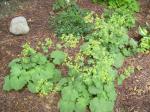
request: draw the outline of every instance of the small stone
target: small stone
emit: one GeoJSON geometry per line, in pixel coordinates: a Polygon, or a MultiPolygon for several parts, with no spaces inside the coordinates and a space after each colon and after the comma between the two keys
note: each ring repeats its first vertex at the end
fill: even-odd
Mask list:
{"type": "Polygon", "coordinates": [[[9,29],[12,34],[19,35],[27,34],[28,33],[30,29],[27,22],[26,18],[22,16],[17,17],[13,18],[10,24],[10,28],[9,29]]]}

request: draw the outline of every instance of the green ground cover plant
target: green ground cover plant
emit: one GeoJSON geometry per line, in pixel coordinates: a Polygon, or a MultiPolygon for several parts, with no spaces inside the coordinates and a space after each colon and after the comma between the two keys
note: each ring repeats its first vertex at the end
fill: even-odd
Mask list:
{"type": "Polygon", "coordinates": [[[78,43],[79,43],[79,39],[73,35],[71,34],[67,35],[63,34],[60,38],[63,42],[64,46],[67,48],[76,48],[78,43]]]}
{"type": "MultiPolygon", "coordinates": [[[[103,112],[111,111],[113,108],[113,104],[116,97],[116,94],[113,86],[113,81],[116,75],[116,71],[112,69],[113,61],[113,59],[109,53],[105,48],[101,46],[99,41],[94,40],[90,40],[89,42],[84,43],[81,47],[80,52],[76,55],[75,59],[73,59],[69,58],[66,63],[69,68],[75,70],[76,72],[68,74],[73,78],[72,82],[71,84],[69,80],[68,83],[65,87],[65,88],[69,86],[74,86],[76,87],[71,89],[73,90],[71,91],[76,90],[79,95],[76,100],[74,100],[72,105],[74,105],[71,112],[74,110],[74,111],[79,112],[75,110],[82,107],[83,112],[85,111],[87,106],[89,106],[91,111],[94,112],[98,112],[100,108],[103,112]],[[75,105],[79,103],[78,102],[84,103],[82,105],[78,106],[75,105]],[[82,92],[81,100],[79,96],[82,92]],[[86,60],[85,62],[85,58],[86,56],[86,60]],[[104,103],[105,105],[106,107],[104,107],[104,103]],[[109,107],[108,109],[107,107],[108,105],[109,107]],[[77,85],[80,84],[81,82],[81,85],[77,85]]],[[[66,112],[69,107],[67,108],[64,103],[66,102],[70,103],[71,99],[63,100],[66,95],[68,94],[63,94],[62,99],[60,103],[60,110],[62,110],[62,112],[66,112]]],[[[71,96],[73,95],[72,93],[71,96]]]]}
{"type": "Polygon", "coordinates": [[[5,78],[5,83],[3,87],[3,89],[7,91],[14,90],[20,90],[24,87],[26,86],[29,90],[30,92],[35,93],[47,94],[53,90],[54,90],[55,84],[60,80],[61,76],[61,72],[57,69],[56,70],[55,64],[59,63],[63,60],[61,54],[58,52],[61,52],[64,56],[64,52],[63,51],[53,51],[51,55],[53,62],[49,61],[48,57],[36,51],[27,44],[26,43],[23,47],[22,55],[23,55],[22,57],[12,60],[9,64],[10,70],[10,74],[6,77],[5,78]],[[53,60],[53,55],[55,55],[57,54],[59,56],[61,56],[61,59],[56,57],[53,60]],[[55,54],[53,53],[55,52],[55,54]]]}

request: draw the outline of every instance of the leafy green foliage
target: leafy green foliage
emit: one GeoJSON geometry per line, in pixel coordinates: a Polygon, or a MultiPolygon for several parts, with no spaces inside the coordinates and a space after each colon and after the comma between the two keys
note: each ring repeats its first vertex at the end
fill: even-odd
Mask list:
{"type": "Polygon", "coordinates": [[[64,34],[60,37],[63,42],[65,47],[70,48],[76,48],[78,43],[79,43],[79,39],[71,34],[67,35],[64,34]]]}
{"type": "Polygon", "coordinates": [[[57,0],[53,5],[53,10],[56,10],[65,9],[65,8],[75,4],[75,1],[73,0],[57,0]]]}
{"type": "Polygon", "coordinates": [[[52,44],[52,40],[48,38],[46,38],[44,42],[42,44],[42,48],[45,53],[48,53],[48,51],[52,44]]]}
{"type": "Polygon", "coordinates": [[[33,93],[38,93],[47,94],[51,91],[52,91],[56,82],[61,78],[61,74],[59,70],[56,69],[53,63],[50,63],[46,57],[40,53],[37,52],[27,44],[24,46],[23,52],[22,52],[24,56],[20,58],[17,58],[13,60],[9,63],[10,70],[10,74],[9,75],[5,77],[5,82],[3,86],[3,89],[7,91],[14,90],[20,90],[24,87],[27,86],[30,92],[31,91],[33,93]]]}
{"type": "Polygon", "coordinates": [[[78,81],[74,82],[71,83],[67,86],[63,88],[61,93],[62,95],[62,99],[61,99],[59,104],[60,108],[60,111],[63,112],[85,112],[87,104],[88,104],[88,99],[89,101],[88,96],[89,98],[88,93],[84,85],[80,84],[82,83],[78,81]]]}
{"type": "Polygon", "coordinates": [[[84,38],[88,40],[91,39],[95,39],[101,42],[103,47],[104,47],[111,53],[114,58],[116,57],[120,57],[120,63],[123,58],[122,56],[129,56],[135,53],[136,53],[137,49],[137,42],[135,40],[131,39],[129,39],[127,31],[128,30],[124,27],[126,26],[121,26],[119,23],[118,25],[116,21],[118,21],[117,18],[112,21],[112,18],[106,18],[108,19],[103,18],[101,19],[97,17],[95,20],[96,21],[95,24],[96,31],[89,35],[84,38]]]}
{"type": "Polygon", "coordinates": [[[69,35],[69,34],[73,34],[75,36],[81,36],[87,33],[92,29],[92,25],[91,23],[87,23],[84,19],[84,18],[87,14],[88,12],[82,9],[81,9],[76,5],[73,6],[68,8],[68,9],[61,12],[57,15],[55,17],[51,17],[49,21],[50,27],[51,25],[54,29],[57,35],[61,37],[63,33],[64,34],[69,35]]]}
{"type": "Polygon", "coordinates": [[[135,23],[135,19],[134,15],[136,11],[137,13],[139,10],[139,5],[137,1],[135,0],[93,0],[93,1],[98,3],[105,2],[106,2],[106,3],[109,7],[110,10],[107,11],[107,13],[105,13],[105,18],[110,18],[112,22],[117,24],[121,26],[124,26],[128,28],[133,27],[135,23]]]}
{"type": "Polygon", "coordinates": [[[114,9],[122,7],[125,9],[129,10],[133,12],[138,12],[139,10],[139,5],[136,0],[109,0],[109,6],[112,8],[116,8],[114,9]]]}
{"type": "Polygon", "coordinates": [[[139,32],[141,36],[143,36],[143,38],[142,38],[140,43],[139,50],[141,52],[145,52],[149,50],[150,48],[150,35],[148,29],[149,27],[150,29],[150,27],[146,26],[148,27],[146,28],[142,27],[144,28],[139,27],[139,32]]]}
{"type": "Polygon", "coordinates": [[[130,28],[134,26],[135,22],[135,20],[134,13],[128,10],[123,8],[118,8],[120,9],[117,9],[113,12],[109,10],[107,11],[106,12],[104,16],[106,17],[104,18],[108,18],[108,20],[114,24],[118,25],[122,27],[130,28]]]}
{"type": "Polygon", "coordinates": [[[113,106],[112,102],[109,102],[104,99],[94,98],[93,98],[90,103],[90,110],[93,112],[100,112],[98,111],[107,112],[112,112],[113,108],[112,104],[113,106]]]}
{"type": "MultiPolygon", "coordinates": [[[[70,59],[70,57],[66,63],[68,67],[76,71],[77,72],[68,72],[70,73],[69,76],[71,76],[73,80],[71,82],[72,85],[81,84],[76,86],[81,89],[79,89],[81,92],[83,89],[83,95],[85,95],[87,96],[83,98],[83,102],[85,99],[85,102],[87,98],[90,100],[86,101],[88,102],[81,105],[90,105],[90,110],[93,112],[98,112],[99,106],[95,107],[97,105],[103,105],[107,104],[106,107],[101,108],[104,110],[104,112],[108,109],[108,105],[110,107],[109,109],[112,110],[115,98],[116,98],[116,94],[114,88],[113,81],[116,76],[116,72],[112,69],[113,62],[113,58],[109,55],[109,53],[101,44],[101,42],[91,39],[89,41],[85,43],[81,46],[79,54],[76,55],[75,59],[70,59]],[[92,101],[92,99],[99,99],[99,101],[103,100],[97,104],[96,103],[98,102],[92,101]],[[82,56],[86,57],[86,62],[85,60],[82,56]],[[101,52],[96,52],[99,51],[101,52]]],[[[60,106],[60,110],[64,110],[63,106],[60,106]]],[[[70,84],[70,80],[67,85],[69,86],[70,84]]],[[[62,100],[63,98],[65,96],[62,96],[62,100]]],[[[77,87],[75,90],[78,90],[77,87]]],[[[76,103],[77,102],[73,103],[76,104],[76,103]]]]}
{"type": "Polygon", "coordinates": [[[118,85],[121,85],[123,81],[133,73],[134,73],[134,67],[130,67],[129,65],[129,67],[125,69],[123,73],[118,76],[118,85]]]}
{"type": "Polygon", "coordinates": [[[136,0],[91,0],[95,3],[100,3],[105,2],[110,8],[115,9],[121,8],[121,7],[125,9],[129,10],[133,12],[138,12],[139,10],[139,5],[136,0]]]}
{"type": "Polygon", "coordinates": [[[120,68],[123,64],[124,60],[124,56],[120,53],[119,53],[115,55],[114,58],[114,65],[116,68],[120,68]]]}
{"type": "Polygon", "coordinates": [[[62,51],[56,50],[52,52],[51,55],[50,55],[53,60],[53,63],[56,64],[62,64],[64,61],[66,57],[66,54],[62,51]]]}

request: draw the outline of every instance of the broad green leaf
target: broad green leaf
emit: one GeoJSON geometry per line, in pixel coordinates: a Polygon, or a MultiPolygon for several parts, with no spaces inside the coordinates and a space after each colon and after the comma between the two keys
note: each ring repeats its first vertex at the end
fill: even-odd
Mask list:
{"type": "Polygon", "coordinates": [[[75,102],[69,101],[68,101],[61,99],[59,102],[59,104],[60,112],[74,112],[75,106],[75,102]]]}
{"type": "Polygon", "coordinates": [[[36,75],[32,75],[31,81],[36,82],[37,82],[42,79],[40,78],[42,77],[38,72],[36,75]]]}
{"type": "Polygon", "coordinates": [[[10,81],[9,76],[6,76],[4,80],[3,90],[8,91],[10,91],[12,89],[10,81]]]}
{"type": "Polygon", "coordinates": [[[103,112],[101,106],[102,105],[100,101],[100,98],[99,100],[96,96],[96,98],[93,98],[90,102],[90,108],[91,112],[103,112]]]}
{"type": "Polygon", "coordinates": [[[54,51],[50,54],[52,55],[50,55],[53,60],[53,63],[56,64],[62,64],[65,59],[66,55],[63,51],[57,50],[54,51]]]}
{"type": "Polygon", "coordinates": [[[15,58],[17,59],[14,59],[10,62],[8,66],[11,67],[12,67],[17,64],[19,64],[17,63],[21,61],[21,59],[19,58],[15,58]]]}
{"type": "Polygon", "coordinates": [[[94,86],[90,86],[88,89],[89,93],[93,95],[95,95],[99,93],[100,93],[100,89],[99,89],[94,86]]]}
{"type": "Polygon", "coordinates": [[[52,71],[56,68],[55,67],[53,63],[49,63],[45,64],[45,69],[51,71],[52,71]]]}
{"type": "Polygon", "coordinates": [[[101,91],[103,90],[103,86],[102,82],[99,82],[101,81],[97,78],[93,78],[94,86],[95,84],[96,88],[100,89],[98,90],[101,91]]]}
{"type": "Polygon", "coordinates": [[[67,78],[61,78],[58,84],[61,88],[62,87],[67,84],[68,80],[67,78]]]}
{"type": "Polygon", "coordinates": [[[21,73],[21,66],[19,64],[15,64],[11,69],[10,71],[12,75],[19,76],[21,73]]]}
{"type": "Polygon", "coordinates": [[[43,54],[39,54],[39,59],[38,64],[45,64],[47,61],[46,55],[45,57],[43,54]]]}
{"type": "Polygon", "coordinates": [[[54,75],[53,71],[51,72],[47,70],[40,70],[42,71],[38,73],[41,75],[39,75],[41,79],[45,80],[52,79],[53,78],[55,74],[54,75]]]}
{"type": "Polygon", "coordinates": [[[90,103],[90,108],[91,112],[112,112],[113,110],[113,103],[102,98],[103,99],[99,99],[98,97],[94,98],[93,98],[90,103]]]}
{"type": "Polygon", "coordinates": [[[78,92],[82,92],[86,93],[87,91],[87,89],[85,85],[84,86],[84,82],[83,84],[81,80],[79,80],[74,82],[74,87],[78,92]]]}
{"type": "Polygon", "coordinates": [[[33,63],[37,63],[38,62],[40,57],[38,56],[40,55],[35,54],[37,55],[33,55],[31,58],[31,60],[33,63]]]}
{"type": "Polygon", "coordinates": [[[16,77],[17,76],[14,76],[10,77],[10,82],[12,89],[16,90],[20,90],[21,89],[25,86],[26,82],[24,79],[16,77]]]}
{"type": "Polygon", "coordinates": [[[86,107],[88,104],[87,99],[85,98],[79,98],[77,102],[76,103],[75,112],[85,112],[86,111],[86,107]]]}
{"type": "Polygon", "coordinates": [[[61,74],[60,70],[55,69],[52,81],[55,83],[59,81],[61,78],[61,74]]]}
{"type": "Polygon", "coordinates": [[[114,65],[116,68],[120,68],[123,64],[124,60],[124,56],[120,53],[119,53],[115,55],[114,60],[114,65]]]}
{"type": "Polygon", "coordinates": [[[114,102],[108,101],[104,99],[100,99],[101,106],[100,104],[101,110],[103,112],[113,112],[114,102]]]}
{"type": "Polygon", "coordinates": [[[78,92],[72,87],[74,86],[69,86],[71,85],[68,86],[63,88],[61,93],[62,95],[62,99],[67,101],[71,101],[74,102],[78,97],[78,92]]]}
{"type": "Polygon", "coordinates": [[[38,93],[39,91],[39,90],[34,83],[29,82],[27,88],[28,86],[29,91],[32,93],[38,93]]]}
{"type": "Polygon", "coordinates": [[[45,64],[47,62],[47,58],[42,54],[40,53],[38,53],[36,54],[31,57],[31,61],[34,63],[41,64],[45,64]]]}
{"type": "Polygon", "coordinates": [[[114,82],[110,83],[104,86],[105,88],[105,90],[107,94],[109,101],[114,101],[116,99],[116,95],[115,88],[113,83],[114,82]]]}
{"type": "Polygon", "coordinates": [[[21,60],[22,63],[25,64],[29,64],[30,62],[30,58],[28,57],[22,57],[21,60]]]}
{"type": "Polygon", "coordinates": [[[26,71],[22,72],[22,73],[20,77],[21,78],[25,80],[27,82],[32,79],[31,78],[32,73],[29,71],[26,71]]]}

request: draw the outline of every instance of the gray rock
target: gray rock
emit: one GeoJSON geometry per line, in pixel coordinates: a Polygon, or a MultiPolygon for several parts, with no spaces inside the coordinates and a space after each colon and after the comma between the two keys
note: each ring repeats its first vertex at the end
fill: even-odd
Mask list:
{"type": "Polygon", "coordinates": [[[10,24],[10,29],[9,27],[10,32],[16,35],[28,34],[26,33],[28,33],[30,29],[27,22],[26,18],[22,16],[17,17],[13,18],[10,24]]]}

